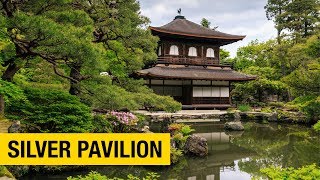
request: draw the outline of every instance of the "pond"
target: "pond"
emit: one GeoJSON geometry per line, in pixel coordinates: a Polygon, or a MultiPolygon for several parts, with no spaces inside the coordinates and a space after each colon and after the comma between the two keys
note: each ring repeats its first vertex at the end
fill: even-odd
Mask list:
{"type": "MultiPolygon", "coordinates": [[[[224,132],[222,121],[209,124],[205,123],[192,124],[192,127],[196,130],[195,133],[207,139],[209,148],[209,155],[204,158],[196,158],[186,157],[181,159],[176,165],[168,167],[150,166],[93,166],[88,170],[80,172],[70,172],[57,175],[34,175],[23,179],[65,179],[69,176],[73,176],[81,174],[85,174],[92,170],[94,170],[109,177],[125,177],[128,173],[141,177],[151,171],[156,172],[161,175],[161,179],[186,179],[190,180],[201,179],[216,180],[241,179],[245,180],[261,176],[259,169],[265,167],[272,165],[286,167],[298,167],[315,163],[320,166],[320,135],[312,131],[311,128],[300,125],[276,124],[277,123],[262,124],[250,122],[244,123],[245,128],[244,132],[224,132]]],[[[152,129],[157,130],[158,126],[156,124],[152,129]]]]}

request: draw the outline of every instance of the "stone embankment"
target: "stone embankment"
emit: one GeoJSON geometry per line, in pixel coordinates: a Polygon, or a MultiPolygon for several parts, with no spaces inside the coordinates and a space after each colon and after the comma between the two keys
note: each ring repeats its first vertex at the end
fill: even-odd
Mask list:
{"type": "Polygon", "coordinates": [[[227,111],[213,110],[183,110],[175,113],[157,112],[139,111],[135,111],[148,117],[151,122],[161,122],[166,119],[169,119],[175,122],[191,122],[189,123],[198,122],[208,122],[221,121],[219,120],[226,121],[244,121],[255,120],[272,122],[295,123],[304,124],[308,122],[306,117],[302,114],[298,112],[285,111],[263,112],[252,111],[250,112],[240,112],[236,110],[231,112],[227,111]]]}
{"type": "Polygon", "coordinates": [[[174,113],[168,113],[160,111],[160,112],[137,111],[135,111],[148,117],[151,121],[152,122],[160,122],[168,118],[176,122],[206,122],[219,121],[221,115],[227,114],[227,111],[213,110],[184,110],[174,113]]]}
{"type": "Polygon", "coordinates": [[[220,116],[220,119],[223,120],[228,121],[233,120],[238,118],[242,121],[251,120],[258,120],[270,122],[276,122],[293,123],[297,123],[302,124],[307,123],[307,119],[306,116],[298,112],[283,111],[277,112],[275,111],[270,113],[262,112],[240,112],[234,111],[236,112],[229,112],[220,116]]]}

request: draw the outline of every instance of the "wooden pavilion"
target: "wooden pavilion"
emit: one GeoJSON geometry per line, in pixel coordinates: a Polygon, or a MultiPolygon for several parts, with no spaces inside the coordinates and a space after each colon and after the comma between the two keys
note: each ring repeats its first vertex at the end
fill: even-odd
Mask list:
{"type": "Polygon", "coordinates": [[[184,16],[178,15],[172,22],[160,27],[150,27],[152,34],[160,38],[158,49],[158,56],[157,63],[151,68],[141,70],[137,72],[138,76],[144,78],[148,86],[153,89],[155,93],[162,95],[170,95],[176,100],[182,103],[184,108],[226,108],[231,106],[230,89],[230,83],[237,81],[246,81],[255,79],[255,77],[234,71],[230,65],[224,65],[220,63],[220,56],[219,51],[221,46],[236,42],[243,39],[246,36],[232,35],[207,28],[187,20],[184,16]]]}

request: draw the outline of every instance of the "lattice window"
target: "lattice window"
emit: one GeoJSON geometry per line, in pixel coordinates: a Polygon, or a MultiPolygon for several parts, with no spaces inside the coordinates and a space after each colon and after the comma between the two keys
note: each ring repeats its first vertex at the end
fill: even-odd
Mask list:
{"type": "Polygon", "coordinates": [[[208,48],[206,52],[206,57],[214,58],[215,57],[214,52],[215,51],[211,48],[208,48]]]}
{"type": "Polygon", "coordinates": [[[172,45],[170,46],[170,50],[169,54],[172,55],[179,55],[179,51],[178,46],[174,45],[172,45]]]}
{"type": "Polygon", "coordinates": [[[192,56],[196,57],[197,55],[197,49],[194,47],[190,47],[188,52],[188,56],[192,56]]]}

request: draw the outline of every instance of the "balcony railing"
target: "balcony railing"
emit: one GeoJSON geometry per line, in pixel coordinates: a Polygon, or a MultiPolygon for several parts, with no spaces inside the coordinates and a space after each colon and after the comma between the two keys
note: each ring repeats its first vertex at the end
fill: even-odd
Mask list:
{"type": "Polygon", "coordinates": [[[227,67],[231,67],[232,65],[233,64],[223,63],[224,64],[219,63],[218,59],[210,58],[211,59],[207,58],[192,57],[174,56],[160,56],[159,58],[158,56],[157,63],[160,64],[167,64],[186,65],[205,66],[212,66],[227,67]]]}

